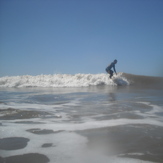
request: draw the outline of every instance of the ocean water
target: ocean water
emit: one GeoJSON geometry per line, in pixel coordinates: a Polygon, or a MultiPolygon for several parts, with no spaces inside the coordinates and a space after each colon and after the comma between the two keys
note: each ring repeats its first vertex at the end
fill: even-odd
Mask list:
{"type": "Polygon", "coordinates": [[[128,74],[120,73],[112,80],[105,74],[85,74],[65,75],[61,74],[53,75],[26,76],[6,77],[0,78],[0,163],[63,163],[148,163],[163,162],[163,78],[139,76],[128,74]]]}

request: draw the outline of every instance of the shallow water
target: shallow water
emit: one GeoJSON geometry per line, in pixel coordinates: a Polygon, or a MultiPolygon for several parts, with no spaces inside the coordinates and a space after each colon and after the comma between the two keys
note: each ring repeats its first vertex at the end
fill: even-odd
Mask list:
{"type": "Polygon", "coordinates": [[[128,162],[132,163],[157,162],[163,162],[163,99],[163,93],[162,89],[144,88],[129,86],[110,86],[103,85],[77,88],[0,88],[0,95],[0,162],[7,163],[20,162],[43,163],[47,162],[54,163],[97,163],[102,162],[117,163],[128,162]]]}

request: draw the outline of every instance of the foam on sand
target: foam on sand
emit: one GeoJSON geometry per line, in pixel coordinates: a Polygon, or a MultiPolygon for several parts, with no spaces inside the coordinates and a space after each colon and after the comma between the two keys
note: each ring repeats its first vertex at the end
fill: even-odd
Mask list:
{"type": "MultiPolygon", "coordinates": [[[[29,129],[29,127],[41,127],[40,125],[36,126],[31,126],[24,124],[15,124],[9,125],[7,130],[3,129],[3,133],[8,135],[5,136],[14,137],[18,137],[18,135],[24,135],[26,139],[27,139],[31,140],[28,142],[28,147],[15,150],[11,150],[7,151],[1,150],[0,151],[3,156],[3,157],[7,157],[32,153],[36,153],[36,151],[40,154],[45,155],[49,158],[50,162],[48,163],[54,163],[52,162],[61,163],[68,163],[66,162],[77,163],[75,162],[81,163],[85,162],[86,163],[100,163],[98,162],[105,163],[105,162],[112,163],[152,163],[148,161],[144,161],[137,159],[123,158],[116,156],[111,156],[109,157],[103,154],[98,151],[90,150],[87,147],[88,139],[85,137],[78,134],[74,132],[71,132],[65,131],[54,134],[43,134],[45,135],[34,134],[30,132],[27,132],[27,129],[29,129]],[[52,144],[52,146],[48,148],[44,148],[40,147],[44,144],[52,144]]],[[[49,126],[49,128],[57,129],[57,126],[50,126],[47,123],[47,127],[49,126]]],[[[73,130],[73,124],[69,129],[73,130]]],[[[63,125],[65,129],[66,128],[68,127],[63,125]]],[[[87,123],[84,128],[83,129],[87,127],[87,123]]],[[[95,126],[98,127],[100,126],[95,126]]]]}

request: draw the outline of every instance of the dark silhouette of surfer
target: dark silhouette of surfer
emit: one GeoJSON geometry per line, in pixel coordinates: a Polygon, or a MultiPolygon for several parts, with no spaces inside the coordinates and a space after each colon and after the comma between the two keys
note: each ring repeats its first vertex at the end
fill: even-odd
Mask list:
{"type": "Polygon", "coordinates": [[[109,75],[110,73],[110,77],[111,79],[113,75],[113,71],[114,69],[114,71],[116,74],[117,75],[115,67],[115,65],[117,62],[116,58],[110,65],[108,65],[107,69],[106,67],[106,71],[109,75]],[[113,68],[113,70],[111,69],[113,68]]]}

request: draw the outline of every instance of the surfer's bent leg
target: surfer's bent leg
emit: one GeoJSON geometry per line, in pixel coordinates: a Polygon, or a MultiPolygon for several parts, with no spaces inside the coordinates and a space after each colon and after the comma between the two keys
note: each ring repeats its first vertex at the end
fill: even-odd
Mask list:
{"type": "Polygon", "coordinates": [[[108,74],[110,74],[110,78],[112,78],[113,74],[113,71],[106,68],[107,69],[105,69],[108,74]]]}
{"type": "Polygon", "coordinates": [[[111,79],[113,75],[113,71],[111,70],[109,70],[110,77],[111,79]]]}

